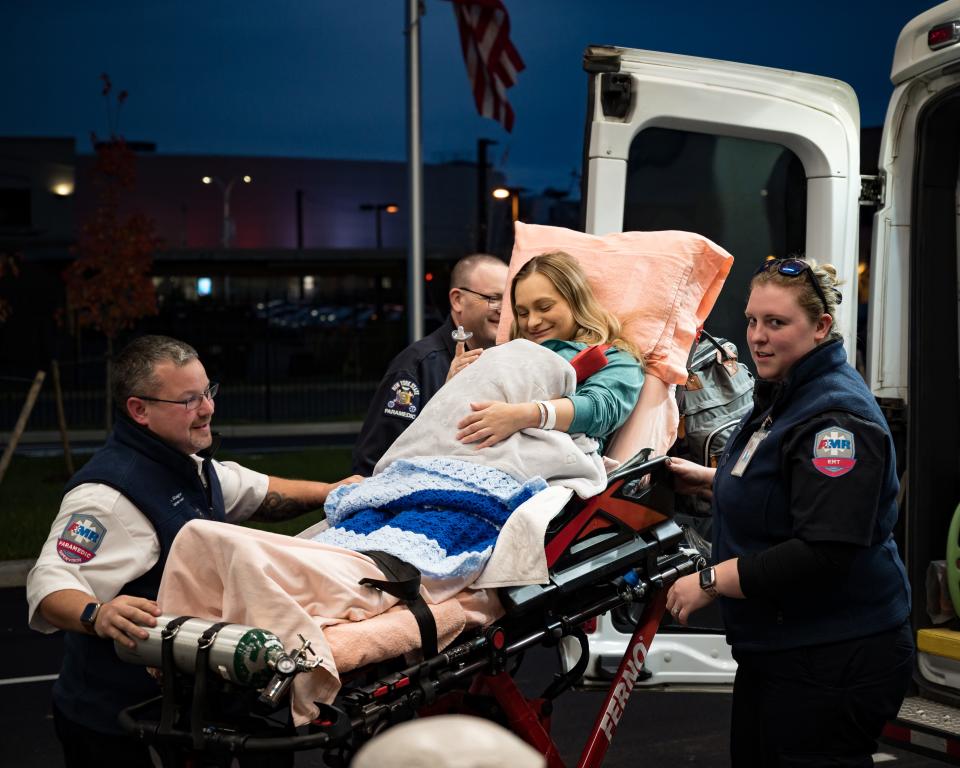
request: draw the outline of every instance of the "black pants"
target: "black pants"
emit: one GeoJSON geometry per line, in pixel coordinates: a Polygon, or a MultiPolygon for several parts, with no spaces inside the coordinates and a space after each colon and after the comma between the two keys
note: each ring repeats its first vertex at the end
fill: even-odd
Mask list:
{"type": "Polygon", "coordinates": [[[64,765],[69,768],[152,768],[153,764],[147,747],[137,739],[131,736],[99,733],[66,718],[54,703],[53,714],[55,730],[64,752],[64,765]]]}
{"type": "Polygon", "coordinates": [[[886,721],[896,716],[911,679],[915,649],[909,623],[895,630],[849,641],[769,653],[735,652],[738,667],[734,687],[731,732],[731,755],[733,768],[841,766],[871,768],[878,738],[886,721]]]}

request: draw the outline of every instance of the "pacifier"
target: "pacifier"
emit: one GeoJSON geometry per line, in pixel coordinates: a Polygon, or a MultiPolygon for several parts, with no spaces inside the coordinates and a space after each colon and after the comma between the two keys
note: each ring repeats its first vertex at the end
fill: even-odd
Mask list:
{"type": "Polygon", "coordinates": [[[451,332],[451,335],[454,341],[459,343],[464,342],[472,338],[473,334],[472,332],[466,331],[462,325],[458,325],[456,330],[451,332]]]}

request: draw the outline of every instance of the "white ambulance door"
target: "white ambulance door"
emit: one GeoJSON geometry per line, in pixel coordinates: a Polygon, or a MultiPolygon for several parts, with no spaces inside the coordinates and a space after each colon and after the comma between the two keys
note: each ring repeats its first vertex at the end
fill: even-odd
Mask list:
{"type": "MultiPolygon", "coordinates": [[[[747,282],[755,267],[770,254],[780,257],[800,252],[837,265],[849,284],[856,286],[859,180],[859,112],[855,94],[847,84],[827,78],[748,65],[633,49],[597,47],[586,50],[584,65],[590,75],[590,96],[585,147],[585,231],[600,234],[627,230],[676,229],[695,231],[716,241],[735,256],[734,268],[709,327],[713,333],[735,340],[745,360],[743,309],[747,282]]],[[[853,362],[855,353],[856,290],[846,293],[837,318],[853,362]]]]}
{"type": "MultiPolygon", "coordinates": [[[[897,536],[914,591],[913,627],[923,632],[933,627],[924,587],[930,563],[943,560],[948,550],[948,532],[960,495],[960,250],[960,0],[952,0],[923,13],[905,26],[898,39],[891,76],[895,89],[888,108],[880,150],[881,201],[874,218],[869,291],[867,379],[886,411],[897,441],[898,463],[902,472],[901,534],[897,536]]],[[[960,651],[960,632],[946,632],[950,644],[919,653],[919,694],[960,706],[960,675],[956,659],[960,651]]],[[[956,557],[947,557],[947,581],[956,583],[960,570],[956,557]]],[[[955,624],[943,624],[936,629],[952,629],[955,624]]]]}
{"type": "MultiPolygon", "coordinates": [[[[949,116],[949,101],[955,94],[960,78],[960,26],[960,0],[937,5],[906,25],[898,38],[891,75],[895,89],[887,110],[880,150],[880,201],[874,220],[869,287],[869,346],[867,362],[868,381],[877,397],[908,401],[910,346],[909,309],[911,305],[911,227],[916,188],[921,157],[923,128],[935,129],[933,117],[943,123],[949,116]]],[[[947,166],[951,161],[951,148],[931,134],[926,143],[930,151],[939,153],[936,162],[947,166]]],[[[942,182],[927,180],[928,185],[942,182]]]]}
{"type": "MultiPolygon", "coordinates": [[[[748,283],[756,267],[768,256],[786,257],[800,252],[834,264],[847,283],[838,318],[852,363],[855,359],[857,256],[859,209],[859,111],[854,91],[843,82],[805,74],[678,55],[610,47],[588,48],[583,62],[590,79],[585,145],[585,231],[597,234],[633,230],[688,230],[707,236],[734,254],[735,264],[706,328],[737,343],[741,359],[753,368],[745,340],[744,310],[748,283]]],[[[651,677],[638,684],[692,686],[732,683],[735,667],[725,640],[719,610],[714,606],[693,615],[694,627],[664,626],[654,640],[644,667],[651,677]]],[[[608,615],[601,617],[590,639],[591,658],[583,681],[588,686],[608,680],[628,641],[629,620],[608,615]]]]}

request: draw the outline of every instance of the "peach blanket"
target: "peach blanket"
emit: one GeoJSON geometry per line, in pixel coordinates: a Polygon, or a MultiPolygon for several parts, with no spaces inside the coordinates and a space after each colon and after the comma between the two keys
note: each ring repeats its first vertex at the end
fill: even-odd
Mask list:
{"type": "MultiPolygon", "coordinates": [[[[261,627],[275,633],[287,648],[296,647],[298,633],[309,639],[322,664],[313,672],[299,675],[293,682],[291,708],[296,725],[306,724],[318,714],[314,701],[332,702],[340,686],[338,669],[342,671],[410,651],[409,639],[420,637],[411,613],[402,606],[391,612],[398,599],[359,584],[362,578],[383,579],[382,571],[365,555],[303,539],[200,520],[187,524],[178,535],[168,558],[157,601],[164,613],[199,617],[261,627]]],[[[439,646],[446,647],[464,628],[490,622],[503,612],[493,591],[466,590],[459,600],[455,597],[466,585],[453,580],[432,583],[425,581],[421,590],[437,621],[439,646]]]]}

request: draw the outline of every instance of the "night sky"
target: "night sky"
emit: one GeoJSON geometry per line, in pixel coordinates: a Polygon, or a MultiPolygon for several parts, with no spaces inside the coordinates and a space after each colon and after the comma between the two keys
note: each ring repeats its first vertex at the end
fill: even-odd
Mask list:
{"type": "MultiPolygon", "coordinates": [[[[0,65],[0,136],[76,136],[78,151],[90,152],[90,130],[106,136],[111,131],[100,91],[99,73],[108,71],[116,87],[131,94],[120,115],[119,132],[130,139],[156,142],[159,153],[232,154],[403,160],[406,154],[404,21],[407,0],[230,0],[158,0],[134,3],[99,0],[0,0],[0,65]]],[[[896,37],[906,21],[935,4],[921,0],[810,1],[801,3],[728,1],[646,2],[639,0],[507,0],[514,43],[527,66],[509,95],[517,117],[513,135],[475,113],[451,6],[443,0],[427,0],[422,35],[423,156],[429,162],[474,158],[477,137],[495,139],[490,156],[512,184],[534,189],[571,186],[571,172],[579,168],[586,86],[580,58],[587,44],[611,44],[734,60],[836,77],[851,84],[860,98],[863,126],[881,125],[890,92],[889,74],[896,37]]]]}

